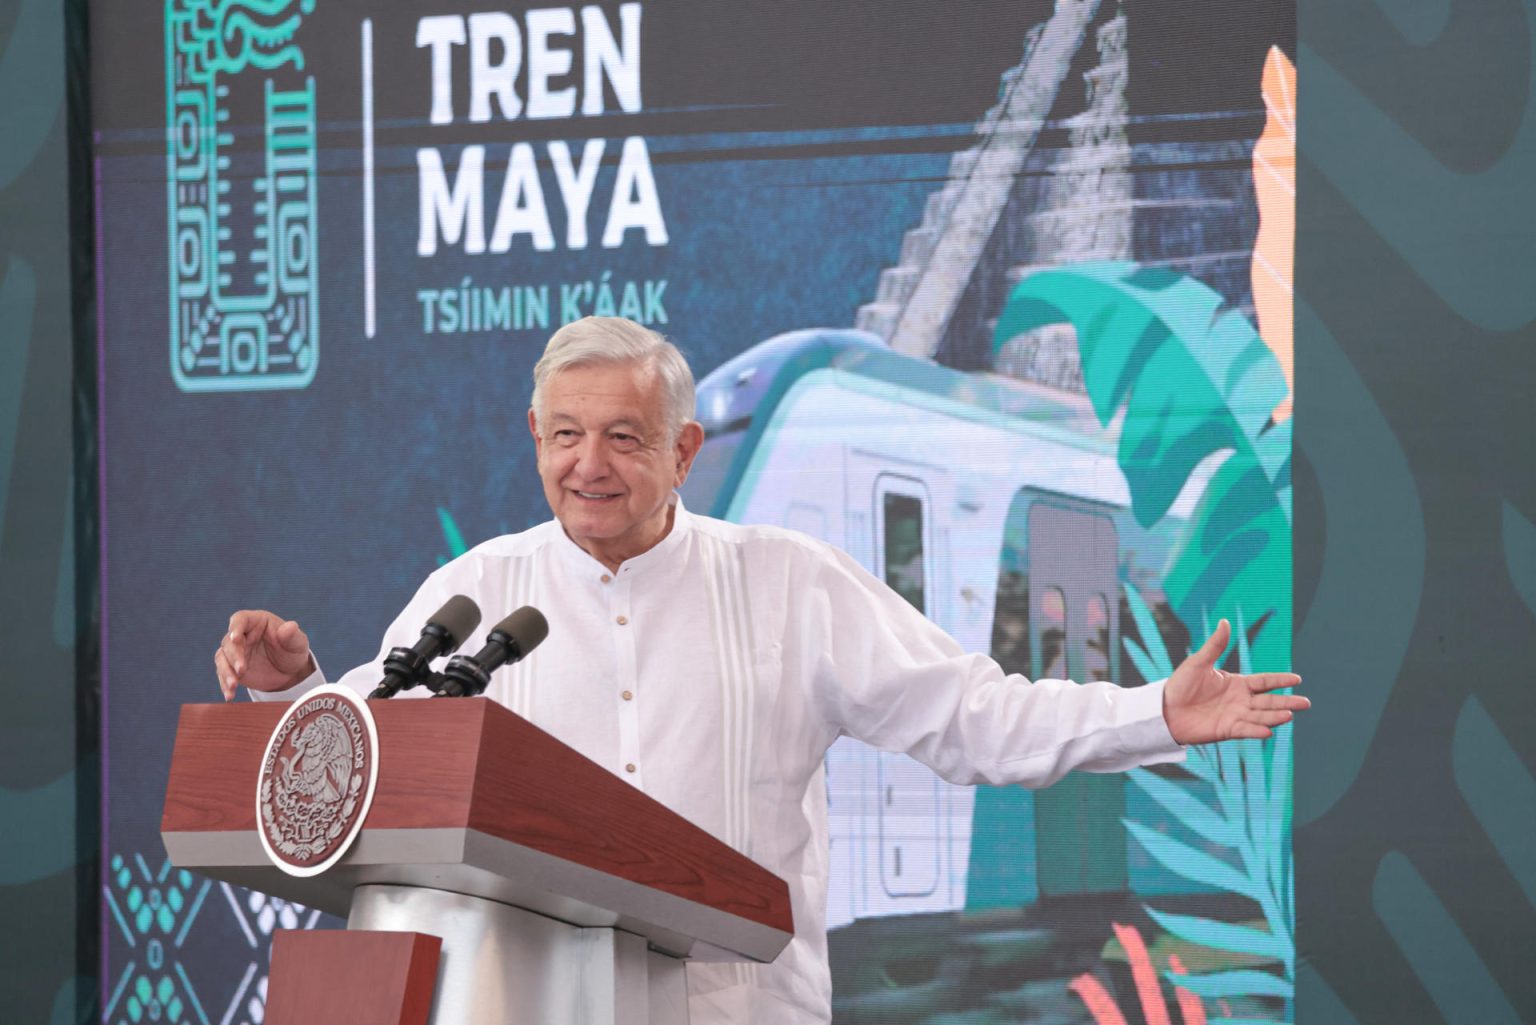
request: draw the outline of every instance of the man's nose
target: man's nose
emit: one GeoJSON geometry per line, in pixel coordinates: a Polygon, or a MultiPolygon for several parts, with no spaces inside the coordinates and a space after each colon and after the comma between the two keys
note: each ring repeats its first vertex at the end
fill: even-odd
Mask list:
{"type": "Polygon", "coordinates": [[[598,479],[607,475],[609,468],[606,446],[601,436],[588,436],[579,442],[575,469],[583,478],[589,480],[598,479]]]}

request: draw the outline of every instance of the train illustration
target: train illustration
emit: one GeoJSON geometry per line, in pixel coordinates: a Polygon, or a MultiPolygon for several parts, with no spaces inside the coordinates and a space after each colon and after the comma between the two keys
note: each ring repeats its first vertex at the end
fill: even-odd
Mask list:
{"type": "MultiPolygon", "coordinates": [[[[1130,685],[1143,682],[1122,652],[1122,638],[1137,627],[1126,611],[1124,589],[1129,583],[1152,605],[1160,594],[1159,573],[1210,472],[1195,472],[1167,516],[1146,530],[1130,516],[1128,487],[1116,460],[1117,426],[1101,427],[1086,396],[987,373],[967,373],[896,353],[878,336],[853,329],[793,331],[764,341],[715,369],[698,386],[698,413],[708,437],[682,494],[691,508],[733,521],[778,524],[813,535],[845,550],[970,650],[992,653],[1008,669],[1035,678],[1106,679],[1130,685]]],[[[1155,888],[1128,859],[1124,828],[1126,789],[1120,777],[1073,776],[1044,792],[1001,794],[949,784],[913,759],[842,738],[826,758],[833,843],[828,927],[866,918],[1027,903],[1043,894],[1155,888]]]]}

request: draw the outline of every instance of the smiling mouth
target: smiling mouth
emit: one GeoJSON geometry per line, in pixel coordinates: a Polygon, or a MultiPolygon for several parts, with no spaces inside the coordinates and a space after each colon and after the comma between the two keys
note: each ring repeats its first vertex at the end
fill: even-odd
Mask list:
{"type": "Polygon", "coordinates": [[[591,493],[573,489],[573,493],[586,500],[594,500],[592,501],[606,500],[618,497],[616,494],[591,493]]]}

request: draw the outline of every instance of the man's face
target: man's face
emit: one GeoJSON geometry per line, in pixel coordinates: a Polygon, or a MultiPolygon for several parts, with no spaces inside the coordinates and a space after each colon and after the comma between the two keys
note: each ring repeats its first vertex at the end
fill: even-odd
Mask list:
{"type": "Polygon", "coordinates": [[[668,436],[664,394],[659,376],[648,366],[636,364],[594,364],[569,367],[548,378],[542,390],[543,418],[531,409],[528,418],[537,449],[538,467],[547,501],[571,539],[610,568],[655,546],[670,529],[669,493],[683,482],[704,438],[701,426],[690,421],[674,440],[668,436]]]}

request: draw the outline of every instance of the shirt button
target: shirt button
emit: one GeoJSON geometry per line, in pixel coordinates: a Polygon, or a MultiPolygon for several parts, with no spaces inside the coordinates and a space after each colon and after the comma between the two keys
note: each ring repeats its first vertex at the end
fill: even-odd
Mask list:
{"type": "Polygon", "coordinates": [[[629,701],[633,699],[633,693],[629,690],[624,690],[622,693],[622,697],[624,701],[629,701]]]}
{"type": "Polygon", "coordinates": [[[628,773],[635,773],[637,770],[635,763],[627,763],[624,770],[628,773]]]}
{"type": "Polygon", "coordinates": [[[606,584],[612,581],[611,575],[607,574],[603,574],[600,579],[602,583],[606,584]]]}
{"type": "Polygon", "coordinates": [[[622,626],[627,625],[628,621],[627,616],[619,615],[616,620],[617,624],[622,626]]]}

